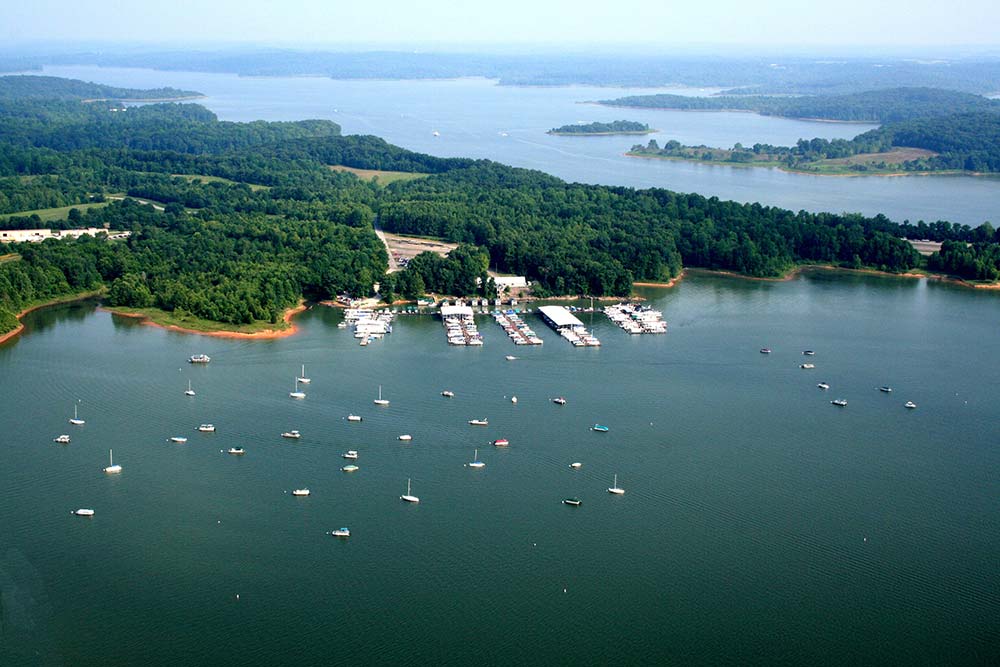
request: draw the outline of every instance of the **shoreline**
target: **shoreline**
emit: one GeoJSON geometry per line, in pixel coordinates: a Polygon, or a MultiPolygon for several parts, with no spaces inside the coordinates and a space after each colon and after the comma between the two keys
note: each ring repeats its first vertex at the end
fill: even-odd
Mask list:
{"type": "Polygon", "coordinates": [[[15,315],[19,322],[18,327],[6,333],[0,335],[0,345],[18,336],[26,328],[20,318],[30,313],[45,308],[84,300],[101,296],[104,292],[103,287],[102,289],[71,295],[61,297],[57,297],[49,301],[31,306],[21,311],[15,315]]]}
{"type": "Polygon", "coordinates": [[[308,309],[304,302],[300,302],[297,306],[287,309],[284,313],[282,319],[288,326],[283,329],[270,329],[254,332],[220,331],[206,331],[170,324],[163,324],[156,322],[144,313],[137,313],[121,312],[111,307],[99,307],[100,310],[111,313],[112,315],[139,320],[141,324],[175,332],[220,338],[270,340],[292,336],[298,332],[298,327],[292,323],[292,317],[308,309]]]}
{"type": "Polygon", "coordinates": [[[651,130],[639,131],[605,132],[563,132],[547,131],[545,134],[555,136],[577,136],[582,137],[597,136],[643,135],[659,133],[660,131],[656,129],[649,129],[651,130]]]}
{"type": "Polygon", "coordinates": [[[858,269],[827,264],[804,264],[798,265],[779,277],[761,277],[749,276],[730,271],[699,268],[695,267],[686,270],[696,274],[701,273],[762,282],[786,282],[794,279],[801,274],[810,271],[819,271],[840,272],[875,276],[885,278],[920,279],[926,279],[970,289],[996,290],[1000,292],[1000,281],[993,283],[974,283],[948,275],[930,272],[918,272],[910,271],[902,273],[894,273],[865,268],[858,269]]]}

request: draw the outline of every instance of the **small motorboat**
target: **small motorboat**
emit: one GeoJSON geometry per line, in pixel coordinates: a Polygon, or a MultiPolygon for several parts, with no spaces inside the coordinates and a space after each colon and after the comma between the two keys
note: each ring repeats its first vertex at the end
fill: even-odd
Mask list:
{"type": "Polygon", "coordinates": [[[188,358],[188,363],[197,364],[205,364],[210,363],[211,359],[208,355],[204,354],[195,354],[188,358]]]}
{"type": "Polygon", "coordinates": [[[913,402],[911,401],[907,401],[904,405],[905,408],[910,409],[914,409],[918,406],[913,402]]]}
{"type": "Polygon", "coordinates": [[[824,382],[818,382],[817,387],[823,390],[825,390],[829,389],[830,385],[828,383],[824,382]]]}
{"type": "Polygon", "coordinates": [[[340,469],[344,472],[354,472],[358,470],[359,470],[359,466],[353,464],[349,464],[344,466],[340,469]]]}
{"type": "Polygon", "coordinates": [[[488,426],[488,418],[483,418],[481,419],[473,419],[468,421],[468,424],[472,425],[481,426],[488,426]]]}
{"type": "Polygon", "coordinates": [[[412,435],[407,434],[403,434],[398,436],[398,440],[401,441],[407,441],[407,442],[412,440],[412,435]]]}
{"type": "Polygon", "coordinates": [[[848,403],[847,400],[843,399],[835,399],[831,401],[831,404],[840,407],[846,407],[848,403]]]}
{"type": "Polygon", "coordinates": [[[232,447],[227,450],[227,453],[233,455],[245,455],[245,449],[241,447],[232,447]]]}
{"type": "Polygon", "coordinates": [[[355,450],[350,450],[342,455],[342,458],[347,459],[354,460],[358,459],[358,452],[355,450]]]}
{"type": "Polygon", "coordinates": [[[770,354],[772,350],[769,348],[761,348],[760,351],[761,354],[770,354]]]}
{"type": "Polygon", "coordinates": [[[580,462],[574,462],[570,464],[569,463],[569,467],[574,469],[578,469],[582,467],[582,463],[580,462]]]}
{"type": "Polygon", "coordinates": [[[591,428],[592,431],[604,433],[609,431],[609,427],[599,424],[594,424],[591,428]]]}
{"type": "Polygon", "coordinates": [[[893,389],[889,386],[881,386],[880,388],[879,386],[879,391],[886,393],[891,393],[893,389]]]}
{"type": "Polygon", "coordinates": [[[513,361],[518,359],[518,357],[513,355],[506,355],[505,358],[508,361],[513,361]]]}
{"type": "Polygon", "coordinates": [[[811,363],[804,363],[800,365],[801,370],[802,369],[814,369],[815,365],[811,363]]]}
{"type": "Polygon", "coordinates": [[[455,396],[454,392],[449,390],[445,390],[441,392],[441,396],[450,398],[455,396]]]}
{"type": "Polygon", "coordinates": [[[201,432],[216,432],[216,427],[212,424],[200,424],[197,430],[201,432]]]}
{"type": "Polygon", "coordinates": [[[89,517],[94,516],[95,512],[93,509],[85,508],[81,508],[73,511],[72,510],[72,514],[79,516],[89,517]]]}
{"type": "Polygon", "coordinates": [[[171,440],[169,441],[176,443],[182,444],[187,442],[188,438],[181,436],[174,436],[168,439],[171,440]]]}
{"type": "Polygon", "coordinates": [[[350,532],[349,528],[345,527],[341,527],[341,528],[331,531],[328,534],[335,537],[341,537],[343,538],[350,537],[350,532]]]}
{"type": "Polygon", "coordinates": [[[559,397],[551,399],[552,402],[559,405],[565,405],[567,402],[565,398],[563,397],[559,397]]]}
{"type": "Polygon", "coordinates": [[[804,350],[802,354],[806,356],[814,356],[815,354],[816,353],[812,350],[804,350]]]}
{"type": "Polygon", "coordinates": [[[583,502],[581,500],[575,497],[571,497],[569,498],[565,498],[562,502],[567,505],[574,506],[580,506],[583,502]]]}
{"type": "Polygon", "coordinates": [[[519,401],[518,400],[516,396],[512,396],[511,398],[511,402],[514,404],[515,404],[519,401]]]}
{"type": "Polygon", "coordinates": [[[296,489],[292,491],[292,496],[309,496],[311,492],[308,488],[303,488],[301,489],[296,489]]]}
{"type": "Polygon", "coordinates": [[[362,421],[362,417],[358,415],[350,414],[349,414],[346,419],[347,421],[352,422],[360,422],[362,421]]]}
{"type": "Polygon", "coordinates": [[[67,434],[62,434],[53,439],[54,442],[62,444],[67,444],[71,442],[70,436],[67,434]]]}
{"type": "Polygon", "coordinates": [[[505,447],[509,446],[509,440],[502,438],[494,440],[491,444],[496,447],[505,447]]]}
{"type": "Polygon", "coordinates": [[[291,439],[297,439],[301,438],[301,433],[297,430],[290,430],[281,434],[281,437],[291,439]]]}

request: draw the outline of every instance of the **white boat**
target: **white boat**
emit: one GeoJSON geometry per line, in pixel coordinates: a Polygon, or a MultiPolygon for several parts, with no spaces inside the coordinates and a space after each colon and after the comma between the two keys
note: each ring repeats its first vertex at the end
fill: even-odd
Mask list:
{"type": "Polygon", "coordinates": [[[578,469],[582,467],[582,463],[580,462],[574,462],[570,464],[569,463],[569,467],[574,469],[578,469]]]}
{"type": "Polygon", "coordinates": [[[832,404],[839,407],[846,407],[848,403],[847,400],[843,399],[835,399],[831,401],[831,405],[832,404]]]}
{"type": "Polygon", "coordinates": [[[551,399],[553,403],[560,405],[565,405],[567,401],[564,397],[559,397],[551,399]]]}
{"type": "Polygon", "coordinates": [[[301,373],[299,377],[297,377],[297,382],[304,384],[309,384],[312,380],[306,376],[304,369],[304,364],[301,367],[301,373]]]}
{"type": "Polygon", "coordinates": [[[113,463],[113,452],[109,448],[109,466],[104,468],[103,467],[103,472],[110,474],[114,474],[122,472],[122,466],[113,463]]]}
{"type": "Polygon", "coordinates": [[[910,409],[914,409],[918,406],[913,402],[911,401],[907,401],[904,405],[905,408],[910,409]]]}
{"type": "Polygon", "coordinates": [[[617,482],[617,476],[615,473],[614,477],[614,481],[613,486],[607,489],[609,493],[617,495],[621,495],[625,493],[624,489],[618,487],[617,482]]]}
{"type": "Polygon", "coordinates": [[[233,455],[245,455],[245,450],[241,447],[232,447],[227,450],[227,453],[233,455]]]}
{"type": "Polygon", "coordinates": [[[800,365],[801,370],[802,369],[814,369],[815,365],[811,363],[804,363],[800,365]]]}
{"type": "Polygon", "coordinates": [[[341,470],[345,472],[354,472],[358,470],[359,466],[353,464],[349,464],[342,467],[341,470]]]}
{"type": "Polygon", "coordinates": [[[379,385],[379,389],[378,398],[373,401],[376,405],[384,406],[388,406],[391,402],[387,399],[382,399],[382,387],[383,386],[379,385]]]}
{"type": "Polygon", "coordinates": [[[488,426],[488,420],[486,417],[481,419],[473,419],[468,421],[468,424],[472,425],[483,426],[488,426]]]}
{"type": "Polygon", "coordinates": [[[78,416],[77,405],[74,405],[74,418],[69,419],[69,423],[75,425],[82,425],[86,423],[83,419],[79,419],[78,416]]]}
{"type": "Polygon", "coordinates": [[[281,434],[281,437],[291,439],[297,439],[301,438],[300,432],[296,430],[290,430],[281,434]]]}
{"type": "Polygon", "coordinates": [[[419,498],[411,494],[410,480],[408,477],[407,486],[407,494],[400,496],[400,499],[407,502],[415,503],[419,503],[419,498]]]}
{"type": "Polygon", "coordinates": [[[412,440],[412,435],[408,434],[403,434],[399,436],[398,435],[398,440],[403,441],[407,441],[407,442],[412,440]]]}
{"type": "Polygon", "coordinates": [[[191,382],[189,379],[188,388],[184,393],[187,396],[195,396],[196,394],[194,390],[192,388],[191,382]]]}
{"type": "Polygon", "coordinates": [[[829,389],[830,385],[825,382],[821,382],[817,384],[817,387],[823,390],[825,390],[829,389]]]}
{"type": "Polygon", "coordinates": [[[197,430],[201,432],[215,432],[216,428],[213,424],[200,424],[197,430]]]}
{"type": "Polygon", "coordinates": [[[211,359],[208,355],[204,354],[196,354],[189,357],[188,362],[194,364],[205,364],[210,363],[211,359]]]}
{"type": "Polygon", "coordinates": [[[508,361],[518,360],[518,357],[513,355],[506,355],[505,358],[508,361]]]}
{"type": "Polygon", "coordinates": [[[511,401],[514,405],[515,404],[519,401],[518,400],[516,396],[512,396],[511,401]]]}
{"type": "Polygon", "coordinates": [[[486,464],[483,462],[478,460],[478,449],[476,449],[474,455],[474,460],[468,464],[469,467],[474,468],[484,468],[486,464]]]}
{"type": "Polygon", "coordinates": [[[358,452],[355,450],[350,450],[342,455],[342,458],[354,460],[358,459],[358,452]]]}
{"type": "Polygon", "coordinates": [[[445,390],[441,392],[441,396],[450,398],[455,396],[454,392],[449,390],[445,390]]]}
{"type": "Polygon", "coordinates": [[[506,438],[501,438],[495,440],[491,442],[492,445],[498,447],[505,447],[509,446],[509,442],[506,438]]]}
{"type": "Polygon", "coordinates": [[[346,419],[350,422],[360,422],[362,421],[362,417],[358,415],[350,414],[349,414],[346,419]]]}
{"type": "Polygon", "coordinates": [[[434,137],[438,137],[440,136],[440,132],[436,130],[435,129],[432,133],[432,134],[434,137]]]}
{"type": "Polygon", "coordinates": [[[87,517],[94,516],[95,512],[93,509],[83,508],[72,511],[72,514],[79,516],[85,516],[87,517]]]}
{"type": "Polygon", "coordinates": [[[296,489],[292,491],[292,496],[308,496],[312,492],[307,488],[303,488],[301,489],[296,489]]]}
{"type": "Polygon", "coordinates": [[[328,534],[335,537],[350,537],[350,532],[349,528],[345,527],[341,527],[341,528],[331,531],[328,534]]]}
{"type": "Polygon", "coordinates": [[[176,443],[186,443],[188,439],[185,437],[179,436],[176,436],[169,438],[170,441],[176,443]]]}
{"type": "Polygon", "coordinates": [[[294,399],[304,399],[306,396],[306,394],[298,389],[299,381],[297,377],[295,381],[295,386],[293,392],[290,392],[288,395],[294,399]]]}
{"type": "Polygon", "coordinates": [[[54,442],[62,444],[69,444],[71,440],[69,434],[62,434],[53,439],[54,442]]]}

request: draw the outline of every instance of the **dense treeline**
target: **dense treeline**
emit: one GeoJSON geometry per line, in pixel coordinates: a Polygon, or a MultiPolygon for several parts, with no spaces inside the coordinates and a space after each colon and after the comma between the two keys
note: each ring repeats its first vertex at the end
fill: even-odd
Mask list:
{"type": "Polygon", "coordinates": [[[602,134],[621,133],[625,134],[638,133],[647,133],[652,131],[647,124],[632,121],[622,120],[617,120],[609,123],[599,122],[595,122],[584,124],[572,124],[563,126],[549,130],[548,134],[602,134]]]}
{"type": "Polygon", "coordinates": [[[193,91],[186,91],[168,87],[155,89],[138,89],[122,88],[65,78],[33,75],[0,76],[0,100],[56,100],[160,100],[199,97],[203,94],[193,91]]]}
{"type": "Polygon", "coordinates": [[[691,110],[735,110],[752,111],[760,114],[795,118],[875,122],[884,123],[970,112],[1000,113],[1000,102],[977,95],[950,90],[927,88],[894,88],[841,95],[806,96],[802,97],[734,96],[697,97],[663,94],[625,97],[598,102],[607,105],[628,107],[691,110]]]}
{"type": "Polygon", "coordinates": [[[934,253],[929,257],[928,266],[931,270],[938,271],[970,280],[993,281],[1000,279],[1000,246],[997,242],[989,243],[975,243],[971,244],[957,241],[945,241],[939,252],[934,253]]]}
{"type": "MultiPolygon", "coordinates": [[[[106,199],[106,205],[67,215],[79,226],[131,230],[128,240],[56,240],[10,247],[21,258],[0,262],[2,321],[27,304],[64,294],[106,287],[111,305],[157,308],[225,323],[274,322],[300,298],[327,298],[337,294],[370,295],[375,282],[382,282],[384,293],[416,296],[427,290],[458,294],[489,293],[487,268],[524,275],[537,283],[539,293],[629,294],[633,280],[664,280],[677,275],[684,265],[733,270],[756,276],[776,276],[798,262],[825,262],[902,272],[915,266],[919,257],[900,236],[923,230],[953,237],[983,232],[953,225],[901,226],[881,217],[801,213],[665,191],[569,184],[545,174],[483,161],[438,158],[411,153],[370,137],[300,136],[309,123],[224,124],[200,109],[154,107],[146,115],[121,115],[120,146],[107,146],[105,123],[74,120],[59,132],[38,128],[43,147],[34,147],[31,133],[0,133],[0,188],[8,207],[106,199]],[[446,258],[421,254],[405,272],[386,277],[387,256],[372,227],[376,216],[387,230],[440,237],[462,244],[446,258]],[[328,167],[336,162],[362,168],[391,168],[426,173],[427,177],[382,187],[328,167]],[[183,119],[169,150],[131,148],[129,134],[157,130],[158,118],[168,125],[183,119]],[[180,148],[194,144],[214,147],[201,153],[180,148]],[[145,205],[132,198],[151,199],[156,205],[145,205]]],[[[41,113],[63,114],[65,101],[38,105],[41,113]]],[[[0,115],[0,127],[11,120],[0,115]]]]}

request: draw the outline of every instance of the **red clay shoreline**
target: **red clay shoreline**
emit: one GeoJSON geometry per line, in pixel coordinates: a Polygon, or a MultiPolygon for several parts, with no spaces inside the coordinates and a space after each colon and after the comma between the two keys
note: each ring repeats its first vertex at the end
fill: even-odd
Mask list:
{"type": "Polygon", "coordinates": [[[203,331],[172,325],[164,325],[153,321],[141,313],[131,313],[119,312],[111,308],[99,307],[100,310],[119,316],[140,320],[141,324],[176,332],[221,338],[238,339],[251,339],[266,340],[282,338],[291,336],[298,332],[298,327],[292,323],[292,317],[308,309],[304,302],[297,306],[286,310],[282,319],[289,327],[278,330],[265,330],[251,333],[228,331],[203,331]]]}

